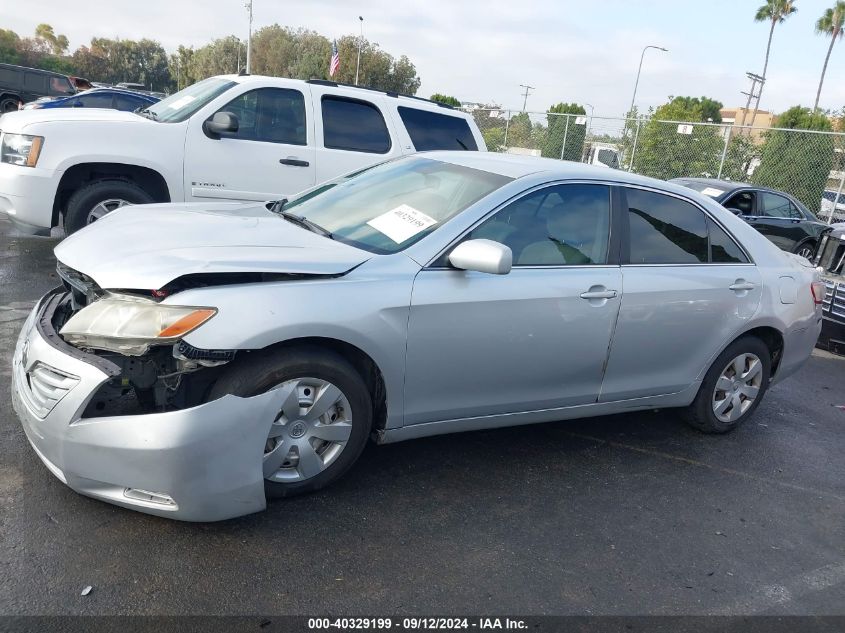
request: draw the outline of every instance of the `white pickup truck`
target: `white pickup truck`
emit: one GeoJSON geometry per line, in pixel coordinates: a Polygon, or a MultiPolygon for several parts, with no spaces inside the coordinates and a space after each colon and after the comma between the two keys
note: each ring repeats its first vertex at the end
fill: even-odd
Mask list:
{"type": "Polygon", "coordinates": [[[0,117],[0,210],[24,233],[45,234],[63,221],[67,233],[74,232],[123,204],[216,200],[264,201],[288,196],[347,172],[411,152],[441,149],[486,150],[483,139],[470,115],[427,100],[318,80],[305,81],[257,76],[230,75],[207,78],[137,113],[100,109],[64,108],[11,112],[0,117]]]}

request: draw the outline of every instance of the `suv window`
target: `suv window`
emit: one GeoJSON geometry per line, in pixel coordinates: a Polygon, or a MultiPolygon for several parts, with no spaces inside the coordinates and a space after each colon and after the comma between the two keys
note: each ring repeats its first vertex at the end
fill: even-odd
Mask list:
{"type": "Polygon", "coordinates": [[[108,94],[93,94],[89,95],[81,95],[76,99],[82,107],[97,108],[112,108],[112,96],[108,94]]]}
{"type": "Polygon", "coordinates": [[[789,199],[783,196],[763,191],[760,195],[760,205],[759,215],[769,217],[795,219],[802,219],[801,213],[789,199]]]}
{"type": "Polygon", "coordinates": [[[244,93],[233,100],[219,110],[232,113],[238,118],[239,128],[237,132],[223,134],[226,138],[297,145],[307,145],[305,103],[303,94],[297,90],[277,88],[261,88],[244,93]]]}
{"type": "Polygon", "coordinates": [[[610,218],[610,187],[603,185],[571,184],[549,187],[527,195],[504,208],[471,232],[467,239],[490,239],[506,245],[512,249],[514,266],[553,266],[607,264],[610,218]]]}
{"type": "Polygon", "coordinates": [[[707,227],[704,213],[693,205],[673,197],[652,192],[634,189],[626,189],[628,212],[630,248],[629,260],[631,264],[683,264],[708,262],[709,256],[707,227]]]}
{"type": "Polygon", "coordinates": [[[391,139],[384,119],[378,108],[370,102],[327,95],[322,97],[321,104],[323,123],[323,144],[327,148],[373,153],[387,153],[391,147],[391,139]]]}
{"type": "Polygon", "coordinates": [[[710,245],[710,261],[714,263],[748,263],[748,260],[742,251],[733,239],[717,224],[708,216],[707,223],[710,245]]]}
{"type": "Polygon", "coordinates": [[[70,95],[75,94],[75,90],[69,79],[65,77],[54,76],[49,79],[49,95],[70,95]]]}
{"type": "Polygon", "coordinates": [[[15,88],[20,88],[22,79],[22,72],[10,68],[0,67],[0,84],[6,87],[15,88]]]}
{"type": "Polygon", "coordinates": [[[398,110],[401,119],[407,130],[416,150],[420,151],[439,150],[469,150],[476,151],[478,147],[466,120],[459,117],[408,107],[400,106],[398,110]]]}
{"type": "Polygon", "coordinates": [[[47,92],[47,76],[42,74],[31,72],[24,72],[24,82],[23,89],[38,94],[45,95],[47,92]]]}

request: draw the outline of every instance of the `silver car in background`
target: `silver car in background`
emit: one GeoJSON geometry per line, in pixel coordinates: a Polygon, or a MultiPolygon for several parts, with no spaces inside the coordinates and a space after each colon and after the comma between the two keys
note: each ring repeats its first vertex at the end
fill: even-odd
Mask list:
{"type": "Polygon", "coordinates": [[[42,298],[25,323],[13,359],[13,403],[33,448],[52,473],[79,493],[144,512],[191,521],[219,520],[264,509],[267,499],[316,490],[341,476],[359,457],[369,436],[383,443],[437,434],[652,409],[681,407],[688,422],[708,433],[728,432],[751,416],[769,386],[795,372],[807,360],[819,335],[824,287],[806,260],[787,254],[716,203],[687,188],[616,171],[545,159],[466,152],[434,152],[395,160],[320,186],[292,200],[263,205],[215,203],[137,206],[121,209],[60,243],[55,250],[63,285],[42,298]]]}

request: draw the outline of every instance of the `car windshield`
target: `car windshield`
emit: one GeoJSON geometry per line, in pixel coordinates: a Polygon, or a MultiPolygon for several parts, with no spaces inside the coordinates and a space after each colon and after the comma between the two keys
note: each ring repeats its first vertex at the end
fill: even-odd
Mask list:
{"type": "Polygon", "coordinates": [[[209,78],[196,83],[160,101],[147,109],[153,119],[160,122],[181,122],[188,118],[209,102],[236,84],[232,81],[218,78],[209,78]]]}
{"type": "Polygon", "coordinates": [[[436,160],[415,156],[388,162],[322,185],[305,193],[284,206],[284,211],[304,218],[328,232],[332,238],[375,253],[386,254],[397,252],[418,241],[483,197],[513,180],[505,176],[436,160]]]}

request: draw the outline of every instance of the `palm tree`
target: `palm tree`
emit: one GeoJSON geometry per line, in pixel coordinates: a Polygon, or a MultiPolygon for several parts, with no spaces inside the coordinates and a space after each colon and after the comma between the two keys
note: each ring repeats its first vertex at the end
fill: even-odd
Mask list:
{"type": "Polygon", "coordinates": [[[825,59],[814,105],[814,110],[817,109],[824,80],[828,64],[833,47],[837,39],[843,37],[843,24],[845,24],[845,1],[840,0],[831,8],[827,9],[823,15],[818,19],[815,29],[817,34],[826,35],[830,36],[831,40],[825,59]]]}
{"type": "MultiPolygon", "coordinates": [[[[773,34],[776,25],[785,21],[787,17],[793,14],[797,11],[795,0],[767,0],[765,4],[758,8],[757,12],[754,19],[758,22],[770,22],[770,27],[762,76],[765,83],[769,60],[773,34]]],[[[763,88],[764,83],[760,88],[757,98],[750,125],[753,125],[756,118],[760,98],[763,88]]],[[[749,95],[749,103],[750,105],[751,95],[749,95]]]]}

